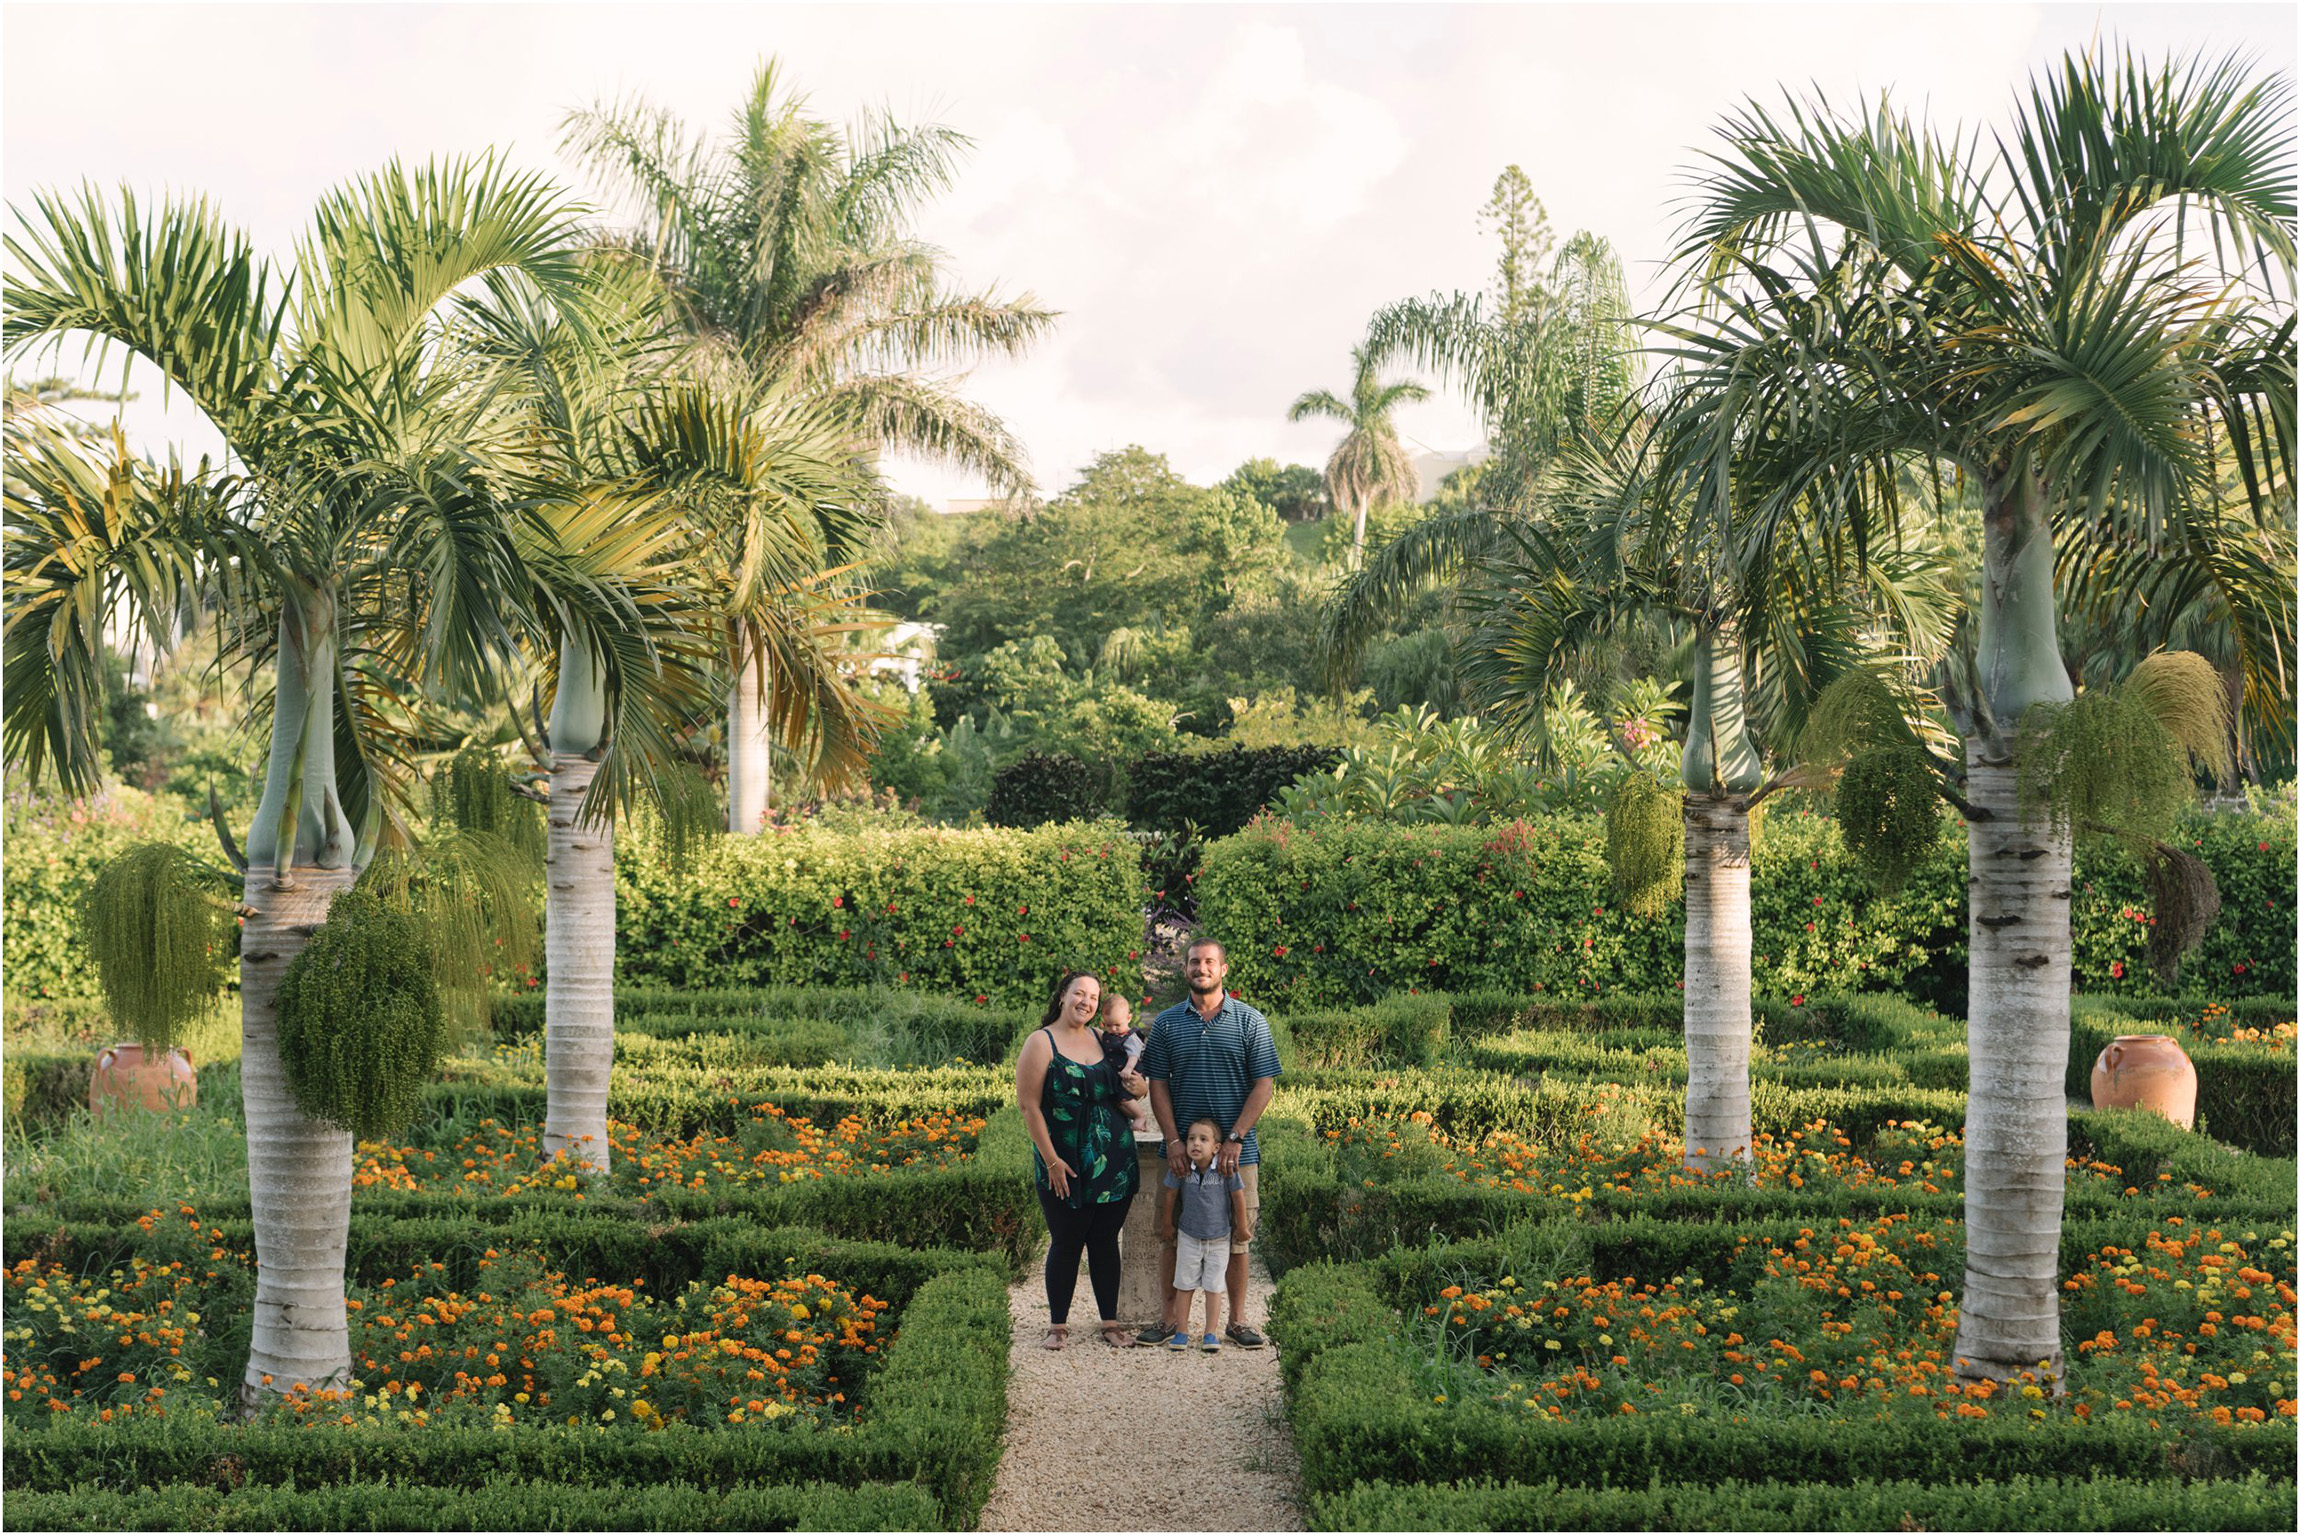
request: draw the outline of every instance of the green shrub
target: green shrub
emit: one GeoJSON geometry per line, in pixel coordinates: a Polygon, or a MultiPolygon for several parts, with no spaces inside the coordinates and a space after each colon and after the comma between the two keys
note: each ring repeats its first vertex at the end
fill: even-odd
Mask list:
{"type": "Polygon", "coordinates": [[[124,1490],[93,1484],[53,1492],[11,1491],[9,1526],[26,1530],[518,1530],[551,1529],[690,1530],[933,1530],[943,1528],[941,1511],[929,1491],[913,1483],[705,1488],[678,1481],[663,1485],[579,1485],[509,1476],[474,1488],[435,1487],[418,1482],[357,1482],[311,1487],[179,1483],[124,1490]]]}
{"type": "MultiPolygon", "coordinates": [[[[997,1007],[892,987],[769,986],[691,991],[651,986],[621,986],[616,995],[618,1037],[649,1036],[666,1039],[714,1034],[761,1039],[761,1064],[782,1053],[794,1056],[781,1064],[816,1065],[839,1059],[870,1066],[928,1066],[999,1061],[1037,1025],[1037,1008],[997,1007]],[[806,1045],[801,1040],[820,1040],[828,1054],[811,1061],[794,1058],[806,1045]],[[826,1024],[838,1031],[837,1041],[819,1030],[826,1024]],[[787,1035],[792,1042],[766,1045],[787,1035]]],[[[497,1005],[493,1021],[499,1034],[537,1034],[545,1023],[543,997],[531,993],[497,1005]]]]}
{"type": "Polygon", "coordinates": [[[1302,1064],[1314,1068],[1422,1067],[1431,1063],[1445,1038],[1450,1014],[1449,1000],[1441,996],[1399,994],[1369,1005],[1346,1009],[1316,1009],[1287,1013],[1284,1020],[1302,1064]]]}
{"type": "Polygon", "coordinates": [[[984,814],[991,826],[1028,829],[1052,823],[1090,822],[1109,813],[1103,775],[1074,754],[1064,751],[1046,751],[1033,748],[994,772],[984,814]]]}
{"type": "Polygon", "coordinates": [[[640,849],[618,859],[619,981],[698,990],[766,985],[866,987],[877,984],[999,1006],[1040,1007],[1058,974],[1079,967],[1135,984],[1142,936],[1139,858],[1133,841],[1115,825],[1067,825],[1029,831],[867,830],[850,834],[809,829],[713,840],[702,852],[676,862],[640,849]]]}
{"type": "Polygon", "coordinates": [[[307,1116],[337,1125],[363,1140],[383,1140],[405,1129],[420,1105],[423,1087],[436,1068],[445,1033],[445,1019],[422,924],[357,885],[335,897],[326,920],[287,969],[278,990],[278,1051],[297,1104],[307,1116]]]}
{"type": "Polygon", "coordinates": [[[1286,787],[1306,774],[1327,772],[1342,758],[1339,748],[1313,745],[1246,748],[1235,744],[1226,749],[1195,752],[1149,751],[1128,766],[1127,818],[1140,829],[1178,833],[1194,823],[1205,837],[1226,837],[1241,830],[1286,787]]]}
{"type": "MultiPolygon", "coordinates": [[[[1233,957],[1230,984],[1268,1009],[1346,1006],[1398,991],[1521,992],[1574,1002],[1673,989],[1682,975],[1682,906],[1647,922],[1625,911],[1611,888],[1599,822],[1556,815],[1489,829],[1345,821],[1317,825],[1263,824],[1209,846],[1198,885],[1201,931],[1224,939],[1233,957]]],[[[1879,897],[1842,846],[1834,822],[1800,809],[1772,813],[1752,857],[1753,977],[1760,992],[1787,997],[1826,990],[1900,991],[1960,1013],[1964,1005],[1965,838],[1953,824],[1892,897],[1879,897]]],[[[2217,994],[2293,996],[2294,837],[2289,816],[2197,815],[2181,825],[2229,897],[2184,979],[2217,994]]],[[[2078,983],[2086,988],[2146,990],[2146,898],[2139,875],[2111,849],[2080,852],[2073,920],[2078,983]]]]}
{"type": "Polygon", "coordinates": [[[2149,1529],[2241,1530],[2289,1528],[2294,1522],[2295,1485],[2258,1473],[2239,1479],[2206,1481],[2152,1480],[2098,1473],[2087,1479],[2021,1475],[1985,1483],[1946,1482],[1936,1479],[1814,1485],[1798,1480],[1720,1483],[1710,1487],[1657,1480],[1650,1486],[1587,1487],[1550,1480],[1534,1484],[1477,1482],[1441,1485],[1371,1482],[1313,1499],[1309,1523],[1313,1530],[1876,1530],[1885,1529],[2098,1530],[2149,1529]]]}

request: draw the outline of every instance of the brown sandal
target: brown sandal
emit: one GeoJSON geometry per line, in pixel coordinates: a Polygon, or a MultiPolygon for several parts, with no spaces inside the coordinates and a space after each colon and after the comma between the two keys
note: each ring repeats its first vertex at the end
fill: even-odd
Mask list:
{"type": "Polygon", "coordinates": [[[1067,1324],[1050,1324],[1041,1347],[1049,1351],[1060,1351],[1067,1345],[1067,1324]]]}
{"type": "Polygon", "coordinates": [[[1115,1349],[1131,1348],[1136,1346],[1136,1340],[1128,1330],[1119,1323],[1105,1323],[1101,1327],[1102,1340],[1106,1346],[1115,1349]]]}

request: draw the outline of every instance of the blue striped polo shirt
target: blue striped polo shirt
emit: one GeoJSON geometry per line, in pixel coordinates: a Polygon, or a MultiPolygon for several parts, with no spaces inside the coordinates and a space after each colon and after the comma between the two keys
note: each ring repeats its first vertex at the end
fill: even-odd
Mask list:
{"type": "MultiPolygon", "coordinates": [[[[1186,1135],[1189,1124],[1201,1117],[1211,1117],[1225,1136],[1237,1118],[1256,1079],[1279,1077],[1280,1067],[1267,1020],[1259,1011],[1234,997],[1227,997],[1213,1019],[1204,1019],[1187,999],[1156,1015],[1138,1067],[1147,1079],[1168,1082],[1177,1134],[1186,1135]]],[[[1240,1164],[1259,1164],[1257,1136],[1249,1130],[1244,1139],[1240,1164]]]]}

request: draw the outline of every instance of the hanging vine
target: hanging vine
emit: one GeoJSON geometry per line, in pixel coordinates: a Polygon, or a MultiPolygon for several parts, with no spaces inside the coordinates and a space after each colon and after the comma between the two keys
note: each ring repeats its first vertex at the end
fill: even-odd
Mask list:
{"type": "Polygon", "coordinates": [[[1879,895],[1897,892],[1939,840],[1938,780],[1923,749],[1914,747],[1874,747],[1856,754],[1845,765],[1835,789],[1836,817],[1843,842],[1879,895]]]}
{"type": "Polygon", "coordinates": [[[1644,771],[1628,773],[1618,786],[1606,816],[1606,847],[1614,885],[1629,909],[1640,916],[1655,917],[1683,891],[1685,836],[1682,795],[1665,787],[1644,771]]]}
{"type": "Polygon", "coordinates": [[[236,903],[227,897],[221,877],[175,845],[142,842],[127,849],[103,867],[83,897],[78,912],[81,939],[96,966],[99,985],[111,1016],[150,1050],[166,1050],[229,982],[234,959],[236,903]]]}
{"type": "Polygon", "coordinates": [[[445,1041],[445,1020],[423,924],[408,911],[396,909],[365,881],[335,897],[327,919],[289,968],[279,987],[278,1049],[294,1098],[306,1116],[336,1125],[360,1139],[377,1140],[396,1135],[410,1124],[445,1041]]]}

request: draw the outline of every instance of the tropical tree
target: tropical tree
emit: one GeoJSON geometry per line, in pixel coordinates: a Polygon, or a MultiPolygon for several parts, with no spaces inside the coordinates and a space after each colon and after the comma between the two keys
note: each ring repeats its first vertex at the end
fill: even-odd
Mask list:
{"type": "MultiPolygon", "coordinates": [[[[701,376],[734,399],[826,411],[859,453],[891,449],[965,467],[1014,494],[1030,488],[1021,448],[998,419],[962,395],[950,371],[986,356],[1019,355],[1055,318],[1029,298],[951,291],[944,253],[909,233],[919,206],[950,185],[968,140],[944,127],[905,128],[878,113],[844,134],[812,117],[770,60],[758,69],[721,145],[644,99],[599,104],[566,117],[562,142],[649,220],[614,240],[645,260],[663,283],[701,376]]],[[[759,831],[766,813],[774,716],[766,694],[777,656],[770,630],[794,627],[772,613],[776,587],[753,584],[728,620],[728,828],[744,835],[759,831]]],[[[824,560],[834,567],[861,553],[834,543],[824,560]]]]}
{"type": "Polygon", "coordinates": [[[1794,546],[1855,560],[1875,550],[1912,510],[1900,487],[1908,469],[1976,486],[1983,508],[1976,717],[1963,764],[1971,865],[1967,1261],[1956,1351],[1959,1371],[1994,1378],[2061,1366],[2057,1282],[2068,1044],[2070,835],[2086,807],[2152,805],[2192,787],[2188,770],[2166,771],[2180,734],[2115,753],[2066,749],[2110,714],[2078,700],[2058,645],[2055,556],[2108,529],[2170,556],[2223,498],[2264,522],[2289,520],[2294,421],[2291,85],[2235,61],[2146,64],[2131,55],[2082,54],[2035,82],[2006,130],[1992,138],[1945,137],[1885,104],[1850,115],[1825,104],[1746,107],[1729,118],[1697,190],[1680,253],[1695,302],[1668,331],[1686,408],[1660,426],[1668,456],[1704,483],[1694,515],[1732,527],[1739,547],[1794,546]],[[1746,504],[1722,480],[1755,442],[1769,458],[1763,498],[1746,504]],[[2111,793],[2096,775],[2135,774],[2111,793]]]}
{"type": "MultiPolygon", "coordinates": [[[[459,700],[483,697],[514,650],[531,560],[555,549],[553,529],[512,505],[490,402],[443,359],[442,336],[458,317],[483,313],[509,280],[570,294],[577,281],[575,210],[542,182],[486,159],[411,170],[396,164],[327,195],[283,276],[203,201],[42,195],[7,240],[5,346],[11,357],[76,332],[125,349],[160,369],[222,434],[231,466],[145,472],[123,454],[91,475],[52,440],[10,454],[5,730],[8,758],[81,792],[99,772],[93,726],[102,633],[116,615],[159,637],[195,590],[232,616],[228,644],[270,680],[266,780],[242,856],[218,817],[226,851],[246,869],[241,907],[242,1079],[258,1272],[248,1392],[338,1383],[349,1367],[342,1275],[352,1174],[350,1133],[302,1109],[280,1052],[279,986],[332,906],[384,844],[407,841],[412,800],[404,729],[422,687],[459,700]]],[[[179,1012],[114,990],[125,1023],[165,1034],[179,1012]]]]}
{"type": "MultiPolygon", "coordinates": [[[[1512,243],[1507,223],[1498,295],[1460,293],[1401,301],[1378,312],[1369,326],[1369,351],[1379,362],[1401,357],[1453,380],[1483,418],[1493,456],[1482,467],[1471,504],[1427,517],[1387,544],[1341,586],[1328,610],[1324,634],[1331,673],[1337,680],[1354,676],[1365,651],[1424,592],[1445,587],[1480,557],[1502,554],[1511,546],[1504,527],[1533,518],[1543,502],[1545,475],[1563,447],[1613,433],[1637,386],[1638,368],[1630,305],[1619,261],[1607,242],[1584,231],[1566,242],[1541,282],[1530,282],[1523,264],[1545,244],[1521,230],[1512,243]]],[[[1511,195],[1506,174],[1495,195],[1505,210],[1530,191],[1511,195]]]]}
{"type": "Polygon", "coordinates": [[[460,329],[454,340],[515,421],[525,446],[528,497],[586,568],[617,572],[631,622],[604,631],[539,572],[532,602],[556,620],[555,642],[540,669],[552,695],[547,720],[536,703],[528,746],[549,773],[545,991],[546,1153],[597,1175],[610,1167],[606,1112],[613,1063],[615,922],[614,847],[617,821],[643,801],[674,848],[684,844],[714,807],[709,788],[678,757],[677,740],[706,710],[708,669],[731,608],[758,610],[757,631],[773,656],[771,703],[793,749],[811,744],[834,782],[857,769],[875,714],[840,671],[838,605],[809,593],[820,577],[821,529],[866,504],[878,487],[823,411],[735,407],[714,386],[678,376],[658,283],[609,253],[587,263],[587,287],[572,310],[531,289],[460,329]]]}
{"type": "Polygon", "coordinates": [[[1347,400],[1327,390],[1306,391],[1289,406],[1288,421],[1326,419],[1346,427],[1323,471],[1329,498],[1337,511],[1352,518],[1352,568],[1363,565],[1367,515],[1376,506],[1413,502],[1419,495],[1419,478],[1412,459],[1400,442],[1392,416],[1399,405],[1427,400],[1430,390],[1416,380],[1381,382],[1379,359],[1369,346],[1352,347],[1353,377],[1347,400]]]}
{"type": "Polygon", "coordinates": [[[1622,437],[1562,449],[1543,517],[1532,524],[1501,523],[1501,547],[1470,566],[1462,604],[1475,618],[1466,671],[1475,694],[1537,737],[1546,729],[1546,702],[1572,674],[1634,637],[1657,634],[1690,649],[1688,719],[1674,787],[1666,787],[1617,741],[1627,764],[1608,811],[1608,847],[1617,886],[1630,906],[1656,914],[1681,883],[1684,897],[1685,1164],[1698,1172],[1745,1166],[1751,1150],[1751,815],[1771,794],[1810,781],[1793,752],[1812,702],[1836,677],[1890,672],[1902,658],[1930,661],[1945,644],[1954,606],[1937,559],[1921,545],[1870,564],[1858,589],[1831,582],[1824,573],[1749,571],[1691,516],[1678,486],[1654,475],[1642,422],[1632,419],[1622,437]],[[1761,742],[1776,745],[1769,775],[1761,742]]]}

